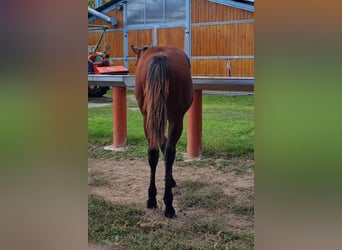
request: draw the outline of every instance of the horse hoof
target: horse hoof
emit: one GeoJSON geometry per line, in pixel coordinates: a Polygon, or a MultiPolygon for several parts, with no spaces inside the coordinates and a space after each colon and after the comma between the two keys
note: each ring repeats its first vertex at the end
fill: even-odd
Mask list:
{"type": "Polygon", "coordinates": [[[148,200],[147,203],[147,208],[150,209],[156,209],[157,207],[157,202],[156,201],[152,201],[148,200]]]}
{"type": "Polygon", "coordinates": [[[164,212],[165,217],[172,219],[177,217],[175,213],[175,210],[172,208],[173,209],[165,210],[165,214],[164,212]]]}

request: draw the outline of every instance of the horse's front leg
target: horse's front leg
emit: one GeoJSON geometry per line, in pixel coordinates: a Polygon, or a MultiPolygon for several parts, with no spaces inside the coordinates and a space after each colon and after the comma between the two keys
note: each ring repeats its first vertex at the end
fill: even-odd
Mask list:
{"type": "Polygon", "coordinates": [[[156,199],[157,191],[155,183],[155,178],[156,168],[158,163],[159,155],[159,150],[153,149],[149,149],[148,152],[148,159],[150,167],[151,172],[150,173],[150,182],[148,190],[148,195],[147,208],[152,209],[157,208],[157,201],[156,199]]]}

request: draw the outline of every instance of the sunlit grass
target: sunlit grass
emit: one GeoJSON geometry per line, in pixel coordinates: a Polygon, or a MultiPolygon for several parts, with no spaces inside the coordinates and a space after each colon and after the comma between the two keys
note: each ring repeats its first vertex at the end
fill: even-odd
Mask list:
{"type": "MultiPolygon", "coordinates": [[[[203,131],[203,157],[218,157],[225,158],[235,156],[247,155],[254,152],[254,95],[242,96],[235,96],[203,95],[203,113],[202,117],[203,131]]],[[[88,108],[88,143],[98,148],[112,144],[113,139],[112,106],[107,107],[95,108],[88,108]]],[[[128,108],[127,112],[128,128],[128,149],[123,153],[118,153],[124,158],[146,158],[147,145],[143,130],[142,116],[140,112],[137,108],[136,102],[132,101],[132,98],[128,98],[128,108]]],[[[177,152],[186,152],[187,128],[187,114],[183,121],[184,126],[183,133],[177,145],[177,152]]],[[[133,95],[133,91],[127,91],[128,96],[133,95]]]]}

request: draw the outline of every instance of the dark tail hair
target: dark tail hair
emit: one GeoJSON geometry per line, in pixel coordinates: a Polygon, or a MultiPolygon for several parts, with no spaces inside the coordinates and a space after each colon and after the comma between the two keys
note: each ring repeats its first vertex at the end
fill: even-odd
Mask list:
{"type": "Polygon", "coordinates": [[[167,121],[167,116],[166,101],[168,96],[169,90],[169,71],[167,57],[163,55],[158,55],[153,57],[148,69],[146,81],[146,85],[144,91],[145,100],[144,103],[145,109],[147,113],[146,126],[148,137],[149,142],[149,146],[154,149],[158,149],[163,142],[167,121]]]}

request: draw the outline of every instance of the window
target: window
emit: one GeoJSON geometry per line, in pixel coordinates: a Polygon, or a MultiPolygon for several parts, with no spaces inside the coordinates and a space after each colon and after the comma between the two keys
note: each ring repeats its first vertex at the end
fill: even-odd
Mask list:
{"type": "Polygon", "coordinates": [[[169,22],[184,21],[186,17],[186,0],[138,0],[134,1],[128,1],[127,7],[128,19],[128,24],[130,25],[134,24],[161,23],[169,22]]]}
{"type": "Polygon", "coordinates": [[[185,20],[186,12],[186,4],[185,0],[177,0],[173,1],[166,1],[165,6],[165,21],[169,21],[167,22],[174,21],[178,21],[185,20]]]}
{"type": "Polygon", "coordinates": [[[129,24],[137,24],[144,23],[145,21],[145,1],[143,0],[138,0],[134,1],[128,1],[127,7],[128,23],[129,24]]]}
{"type": "Polygon", "coordinates": [[[146,0],[146,23],[159,23],[164,21],[164,14],[165,10],[164,5],[164,0],[146,0]]]}

